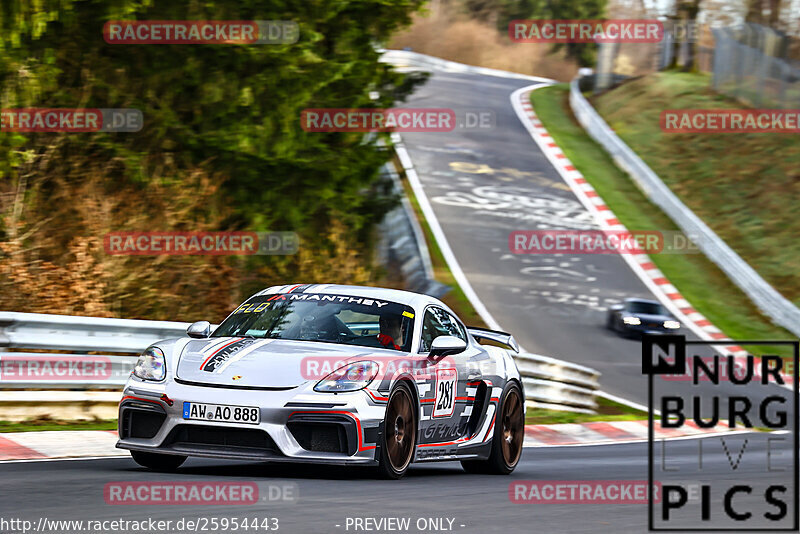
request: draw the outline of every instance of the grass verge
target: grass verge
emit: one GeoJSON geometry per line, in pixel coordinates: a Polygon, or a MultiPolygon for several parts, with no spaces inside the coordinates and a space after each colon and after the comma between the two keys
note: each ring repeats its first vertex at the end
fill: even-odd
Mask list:
{"type": "Polygon", "coordinates": [[[648,416],[647,412],[637,410],[632,408],[598,396],[596,400],[598,407],[596,414],[589,414],[540,409],[528,409],[526,413],[526,424],[549,424],[572,423],[624,421],[646,420],[648,416]]]}
{"type": "Polygon", "coordinates": [[[800,145],[797,134],[765,133],[665,133],[660,129],[661,112],[668,109],[691,110],[748,109],[737,101],[713,91],[709,74],[666,71],[630,80],[592,100],[596,109],[616,132],[659,176],[682,201],[707,224],[766,280],[788,299],[800,306],[800,279],[796,275],[800,265],[800,220],[797,216],[797,200],[800,196],[800,145]]]}
{"type": "MultiPolygon", "coordinates": [[[[597,398],[598,407],[597,414],[587,414],[540,409],[528,409],[526,415],[526,424],[584,423],[582,422],[603,421],[642,420],[647,418],[647,413],[636,410],[603,398],[597,398]]],[[[117,430],[117,420],[80,420],[72,421],[66,420],[40,419],[17,422],[0,421],[0,433],[63,430],[87,430],[110,431],[117,430]]]]}
{"type": "MultiPolygon", "coordinates": [[[[681,231],[658,207],[649,201],[624,172],[617,167],[604,149],[593,141],[575,119],[568,104],[568,85],[560,84],[531,92],[531,101],[538,116],[552,137],[574,165],[594,188],[621,222],[630,230],[681,231]]],[[[722,271],[702,254],[654,254],[649,257],[693,306],[732,339],[793,339],[789,332],[773,324],[757,310],[747,296],[732,283],[722,271]]],[[[773,347],[757,347],[747,346],[750,350],[789,356],[789,352],[773,347]]]]}
{"type": "Polygon", "coordinates": [[[117,420],[78,420],[74,421],[47,419],[38,419],[18,422],[4,421],[0,421],[0,433],[13,432],[47,431],[56,430],[100,430],[104,431],[117,430],[117,420]]]}

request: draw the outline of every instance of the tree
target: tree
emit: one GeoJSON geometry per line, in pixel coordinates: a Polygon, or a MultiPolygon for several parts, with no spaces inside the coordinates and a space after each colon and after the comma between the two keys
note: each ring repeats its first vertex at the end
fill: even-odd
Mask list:
{"type": "MultiPolygon", "coordinates": [[[[701,0],[677,0],[674,5],[674,13],[669,17],[673,22],[686,28],[697,27],[697,19],[701,9],[701,0]]],[[[697,64],[697,48],[698,44],[691,39],[686,42],[687,57],[682,67],[684,71],[696,71],[698,67],[697,64]]],[[[673,56],[670,68],[674,68],[678,66],[678,62],[681,47],[684,44],[676,38],[673,43],[673,56]]]]}
{"type": "MultiPolygon", "coordinates": [[[[508,31],[508,25],[510,21],[518,19],[547,19],[551,20],[600,19],[604,17],[606,6],[606,0],[498,0],[500,12],[498,19],[498,26],[501,31],[508,31]]],[[[594,66],[597,47],[596,43],[568,43],[553,45],[553,52],[564,49],[568,57],[576,60],[580,65],[585,67],[594,66]]]]}
{"type": "MultiPolygon", "coordinates": [[[[58,233],[68,227],[73,234],[90,230],[73,226],[77,218],[68,216],[60,193],[81,179],[81,169],[92,169],[105,195],[138,190],[141,194],[160,186],[196,188],[194,176],[207,176],[222,187],[208,206],[166,206],[182,213],[182,218],[166,219],[161,206],[143,205],[141,217],[113,221],[121,231],[146,223],[150,229],[167,230],[165,224],[189,226],[193,220],[216,220],[220,230],[294,230],[301,234],[304,245],[320,251],[332,249],[326,239],[333,221],[341,222],[352,245],[368,251],[370,230],[388,208],[389,201],[371,196],[380,165],[390,156],[358,133],[308,133],[300,127],[300,112],[306,108],[390,107],[411,91],[415,81],[381,63],[375,46],[408,20],[423,0],[342,0],[338,1],[224,0],[157,2],[153,0],[6,0],[0,8],[0,82],[3,108],[37,107],[132,108],[142,110],[145,126],[139,133],[31,134],[1,133],[0,142],[0,193],[13,191],[23,172],[28,185],[22,204],[34,202],[42,221],[49,209],[61,215],[44,227],[58,233]],[[103,25],[110,20],[191,20],[295,20],[300,26],[300,40],[292,45],[124,45],[104,42],[103,25]],[[380,93],[377,102],[369,98],[371,90],[380,93]],[[224,210],[224,217],[205,217],[224,210]]],[[[37,261],[65,262],[66,235],[59,246],[38,247],[37,261]]],[[[262,256],[252,260],[255,265],[285,265],[294,259],[262,256]]],[[[8,239],[10,230],[0,222],[0,242],[8,239]]],[[[79,198],[72,210],[84,209],[79,198]]]]}

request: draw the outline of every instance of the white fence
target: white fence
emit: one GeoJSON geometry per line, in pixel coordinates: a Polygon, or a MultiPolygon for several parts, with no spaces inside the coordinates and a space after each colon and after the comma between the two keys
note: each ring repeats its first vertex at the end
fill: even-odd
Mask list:
{"type": "Polygon", "coordinates": [[[397,68],[402,69],[447,72],[452,73],[484,75],[546,83],[554,83],[556,80],[484,67],[479,67],[455,62],[411,51],[383,49],[379,50],[382,54],[379,61],[392,65],[397,68]]]}
{"type": "Polygon", "coordinates": [[[779,293],[768,283],[684,204],[678,198],[644,161],[623,142],[600,116],[582,94],[579,87],[579,79],[574,79],[570,87],[570,105],[577,119],[593,139],[605,148],[619,167],[626,171],[647,197],[658,206],[677,224],[708,258],[716,264],[738,287],[742,289],[763,313],[795,335],[800,336],[800,309],[779,293]]]}
{"type": "MultiPolygon", "coordinates": [[[[83,391],[85,402],[90,403],[98,397],[98,392],[86,391],[93,389],[121,390],[127,379],[140,352],[158,340],[184,336],[189,323],[116,319],[8,312],[0,312],[0,347],[11,349],[66,351],[71,353],[0,352],[0,362],[35,362],[40,367],[48,363],[51,367],[60,362],[62,372],[69,367],[69,362],[78,359],[82,362],[101,361],[111,366],[102,378],[66,376],[50,373],[41,377],[31,376],[27,371],[24,378],[2,373],[6,366],[0,366],[0,420],[6,405],[48,403],[52,404],[69,397],[74,403],[83,391]],[[50,391],[18,391],[24,389],[59,390],[81,390],[67,394],[50,391]],[[101,353],[96,355],[78,354],[81,352],[101,353]]],[[[573,411],[590,411],[597,407],[593,397],[598,387],[599,373],[593,369],[543,356],[528,354],[515,355],[518,367],[522,375],[527,399],[533,405],[573,411]]]]}

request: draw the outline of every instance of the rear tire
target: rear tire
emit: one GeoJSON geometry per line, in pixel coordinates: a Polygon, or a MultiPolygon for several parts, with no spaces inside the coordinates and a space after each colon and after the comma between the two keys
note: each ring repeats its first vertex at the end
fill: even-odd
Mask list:
{"type": "Polygon", "coordinates": [[[183,464],[186,460],[188,456],[162,454],[131,450],[130,452],[133,459],[137,464],[155,471],[164,472],[173,472],[183,464]]]}
{"type": "Polygon", "coordinates": [[[510,474],[515,468],[521,456],[524,437],[524,420],[525,414],[524,401],[521,390],[518,384],[510,381],[503,392],[496,416],[490,455],[487,460],[466,460],[461,462],[462,466],[467,473],[480,474],[510,474]]]}
{"type": "Polygon", "coordinates": [[[418,411],[410,387],[404,382],[400,382],[390,395],[384,419],[383,432],[380,445],[380,454],[378,470],[378,474],[381,478],[398,479],[404,475],[413,458],[416,447],[417,429],[417,415],[418,411]]]}

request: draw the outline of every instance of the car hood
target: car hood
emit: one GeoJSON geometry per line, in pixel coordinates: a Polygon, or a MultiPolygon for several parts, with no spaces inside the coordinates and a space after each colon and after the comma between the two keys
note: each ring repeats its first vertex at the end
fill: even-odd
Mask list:
{"type": "Polygon", "coordinates": [[[179,359],[176,375],[178,379],[208,385],[232,387],[292,388],[311,380],[317,381],[346,362],[368,358],[375,353],[374,349],[325,343],[275,339],[256,339],[236,337],[218,337],[205,340],[192,340],[185,347],[179,359]]]}

